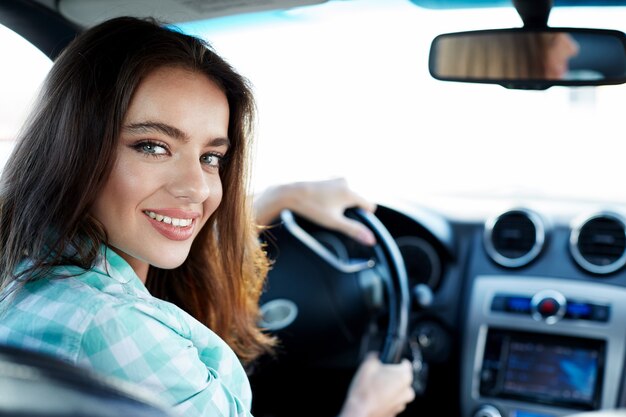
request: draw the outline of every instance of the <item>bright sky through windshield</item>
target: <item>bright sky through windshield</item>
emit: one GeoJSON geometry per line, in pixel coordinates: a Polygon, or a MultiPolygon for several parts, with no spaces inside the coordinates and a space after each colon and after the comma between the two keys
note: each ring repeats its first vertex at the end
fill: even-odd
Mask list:
{"type": "MultiPolygon", "coordinates": [[[[440,82],[431,78],[426,67],[430,42],[439,33],[477,29],[521,26],[521,21],[513,9],[505,8],[450,11],[421,9],[404,0],[362,1],[332,1],[322,5],[283,12],[252,14],[181,25],[184,30],[204,36],[254,85],[259,107],[259,128],[253,181],[257,189],[287,181],[345,176],[356,189],[365,194],[396,193],[488,196],[519,195],[626,201],[626,189],[620,185],[626,174],[622,158],[626,151],[620,107],[626,98],[626,86],[576,89],[554,88],[544,92],[507,90],[501,87],[440,82]]],[[[31,50],[29,57],[16,50],[11,52],[13,65],[0,68],[3,96],[0,102],[0,162],[5,160],[12,145],[6,140],[14,138],[30,100],[51,64],[44,56],[31,50]]],[[[552,26],[586,26],[623,30],[626,8],[578,9],[553,9],[550,22],[552,26]]],[[[16,36],[2,27],[0,44],[5,45],[16,36]]]]}
{"type": "MultiPolygon", "coordinates": [[[[625,176],[621,156],[626,150],[618,109],[626,94],[624,86],[574,89],[554,88],[547,91],[511,91],[498,86],[472,85],[434,81],[427,72],[427,58],[431,40],[439,33],[477,29],[521,26],[521,21],[513,9],[506,8],[448,11],[422,9],[404,1],[331,2],[318,7],[264,15],[264,19],[252,27],[239,26],[236,18],[221,19],[218,23],[192,24],[185,29],[204,36],[254,83],[259,103],[260,123],[255,182],[259,189],[276,182],[343,176],[362,192],[380,191],[437,194],[567,196],[586,199],[626,199],[626,191],[620,191],[621,178],[625,176]]],[[[625,9],[553,9],[550,25],[620,28],[626,20],[625,9]]]]}

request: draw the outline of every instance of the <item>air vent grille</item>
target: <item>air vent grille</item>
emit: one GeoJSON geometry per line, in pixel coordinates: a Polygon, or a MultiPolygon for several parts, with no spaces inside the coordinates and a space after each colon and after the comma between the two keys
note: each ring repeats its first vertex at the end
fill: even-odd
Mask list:
{"type": "Polygon", "coordinates": [[[577,227],[573,228],[570,240],[570,247],[574,258],[581,267],[590,272],[600,274],[605,274],[613,272],[622,267],[626,261],[626,225],[619,215],[603,213],[588,218],[577,227]]]}
{"type": "Polygon", "coordinates": [[[536,238],[536,228],[530,219],[523,213],[518,212],[510,213],[501,217],[494,227],[492,234],[492,239],[495,250],[504,256],[513,259],[522,257],[529,253],[535,244],[536,238]]]}
{"type": "Polygon", "coordinates": [[[489,221],[485,227],[485,245],[487,252],[494,261],[503,266],[510,267],[520,267],[527,264],[535,258],[540,252],[544,242],[545,235],[543,223],[537,214],[524,209],[517,209],[508,211],[489,221]]]}

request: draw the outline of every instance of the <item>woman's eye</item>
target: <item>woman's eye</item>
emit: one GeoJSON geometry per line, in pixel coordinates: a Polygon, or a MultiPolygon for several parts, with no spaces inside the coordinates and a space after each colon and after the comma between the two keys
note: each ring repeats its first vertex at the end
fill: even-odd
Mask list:
{"type": "Polygon", "coordinates": [[[206,154],[201,156],[201,159],[200,157],[202,163],[211,167],[219,168],[221,164],[222,159],[222,155],[210,153],[211,154],[206,154]]]}
{"type": "Polygon", "coordinates": [[[155,155],[155,156],[168,154],[168,152],[166,147],[155,142],[144,141],[134,145],[133,148],[139,152],[149,155],[155,155]]]}

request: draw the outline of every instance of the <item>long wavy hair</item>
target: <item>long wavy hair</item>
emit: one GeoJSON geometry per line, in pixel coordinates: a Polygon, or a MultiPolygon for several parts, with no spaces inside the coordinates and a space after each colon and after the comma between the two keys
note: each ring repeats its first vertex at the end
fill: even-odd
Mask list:
{"type": "Polygon", "coordinates": [[[125,115],[137,86],[154,69],[166,66],[180,67],[204,74],[221,88],[227,98],[230,112],[228,135],[230,141],[229,160],[220,173],[223,186],[223,201],[195,239],[188,257],[180,267],[170,270],[150,267],[146,284],[153,295],[174,303],[208,326],[228,342],[245,363],[271,348],[274,341],[257,327],[258,302],[268,267],[268,261],[259,244],[247,192],[250,142],[254,126],[255,106],[249,83],[202,40],[165,27],[153,20],[124,17],[106,21],[81,34],[62,52],[49,73],[32,114],[19,136],[17,144],[4,170],[0,184],[0,257],[1,289],[16,280],[23,282],[50,277],[56,265],[75,265],[87,270],[93,266],[101,246],[107,244],[106,229],[90,215],[91,207],[108,178],[116,157],[117,143],[125,115]],[[18,267],[27,257],[30,267],[16,274],[18,267]]]}

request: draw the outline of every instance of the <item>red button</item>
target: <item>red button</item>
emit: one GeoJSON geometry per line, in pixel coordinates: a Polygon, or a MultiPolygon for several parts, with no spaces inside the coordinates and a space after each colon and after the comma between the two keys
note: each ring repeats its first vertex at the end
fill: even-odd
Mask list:
{"type": "Polygon", "coordinates": [[[557,302],[553,299],[549,298],[541,301],[538,306],[538,310],[542,315],[546,316],[550,316],[556,314],[558,310],[559,306],[557,302]]]}

